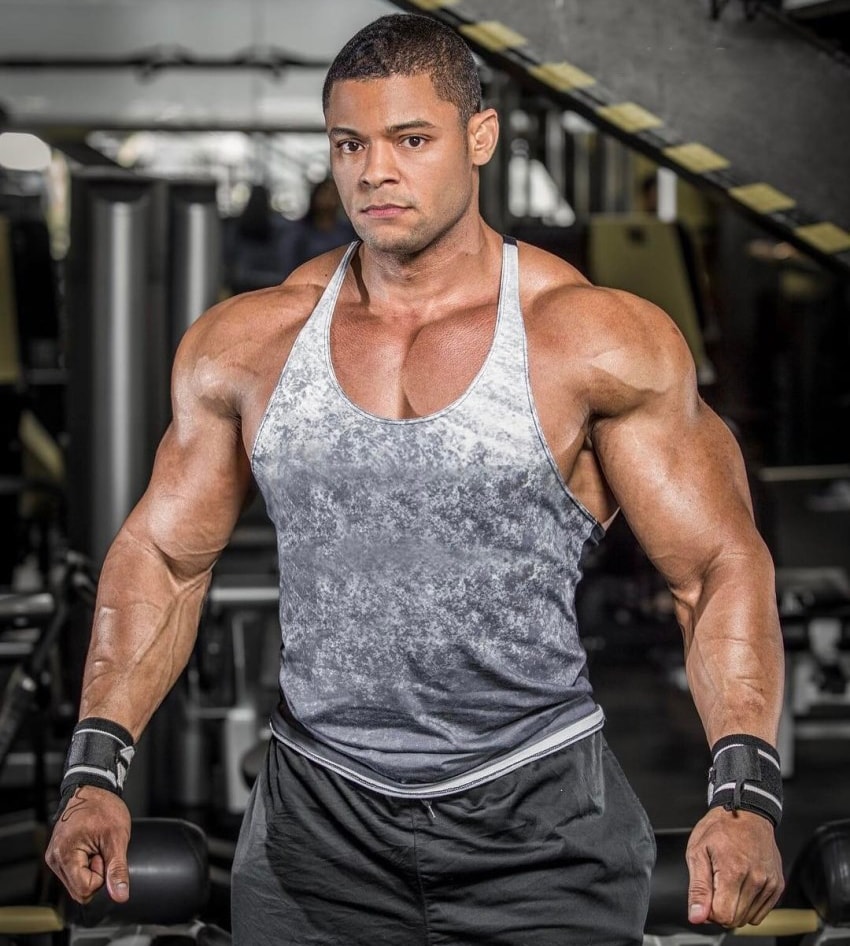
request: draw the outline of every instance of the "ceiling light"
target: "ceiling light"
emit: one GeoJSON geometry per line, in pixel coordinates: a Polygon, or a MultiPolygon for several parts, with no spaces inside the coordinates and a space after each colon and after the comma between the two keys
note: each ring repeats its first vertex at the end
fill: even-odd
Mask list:
{"type": "Polygon", "coordinates": [[[7,132],[0,134],[0,166],[8,170],[19,171],[43,171],[49,166],[51,159],[51,151],[48,145],[32,134],[7,132]]]}

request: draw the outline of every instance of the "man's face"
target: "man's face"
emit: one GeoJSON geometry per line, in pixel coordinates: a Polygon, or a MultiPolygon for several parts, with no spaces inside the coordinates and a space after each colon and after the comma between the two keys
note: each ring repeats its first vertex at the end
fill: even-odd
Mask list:
{"type": "Polygon", "coordinates": [[[343,205],[357,233],[368,247],[405,256],[419,252],[451,228],[473,205],[476,162],[470,152],[470,130],[462,126],[457,107],[437,96],[429,75],[423,74],[380,79],[339,81],[332,87],[326,118],[331,150],[331,166],[343,205]]]}

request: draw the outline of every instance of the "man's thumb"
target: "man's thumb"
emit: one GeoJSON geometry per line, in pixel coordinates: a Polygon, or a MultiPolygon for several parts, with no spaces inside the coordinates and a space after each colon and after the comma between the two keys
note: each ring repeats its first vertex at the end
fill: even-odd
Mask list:
{"type": "Polygon", "coordinates": [[[109,858],[106,864],[106,883],[109,896],[113,901],[121,903],[126,902],[129,898],[129,872],[126,857],[113,853],[109,858]]]}
{"type": "Polygon", "coordinates": [[[712,874],[710,865],[707,858],[701,857],[689,863],[690,873],[690,879],[688,891],[688,918],[690,923],[697,924],[706,922],[710,913],[713,889],[711,882],[712,874]]]}

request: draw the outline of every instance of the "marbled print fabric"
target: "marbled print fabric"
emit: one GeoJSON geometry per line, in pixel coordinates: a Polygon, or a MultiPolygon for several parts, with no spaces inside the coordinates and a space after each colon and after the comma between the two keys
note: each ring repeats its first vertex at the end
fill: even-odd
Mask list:
{"type": "Polygon", "coordinates": [[[436,414],[411,420],[391,420],[367,414],[347,398],[335,378],[330,357],[330,321],[354,244],[298,338],[267,409],[252,453],[253,470],[277,530],[280,562],[282,650],[281,689],[292,716],[315,741],[385,777],[406,784],[450,777],[589,715],[596,709],[585,673],[585,655],[578,638],[573,601],[584,547],[600,538],[603,530],[566,490],[540,433],[528,383],[524,332],[519,304],[517,248],[506,240],[497,327],[487,361],[463,397],[436,414]]]}

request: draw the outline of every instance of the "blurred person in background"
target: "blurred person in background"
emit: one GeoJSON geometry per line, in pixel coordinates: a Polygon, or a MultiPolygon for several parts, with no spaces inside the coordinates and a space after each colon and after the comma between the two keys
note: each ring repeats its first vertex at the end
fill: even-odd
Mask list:
{"type": "Polygon", "coordinates": [[[328,177],[314,185],[310,194],[307,212],[295,225],[293,260],[293,269],[323,253],[354,240],[357,235],[344,213],[336,186],[332,178],[328,177]]]}
{"type": "Polygon", "coordinates": [[[225,258],[226,280],[233,294],[279,285],[295,267],[293,261],[293,246],[294,226],[281,215],[274,212],[271,206],[269,190],[264,184],[254,184],[251,189],[249,198],[241,214],[232,221],[225,234],[225,258]]]}

